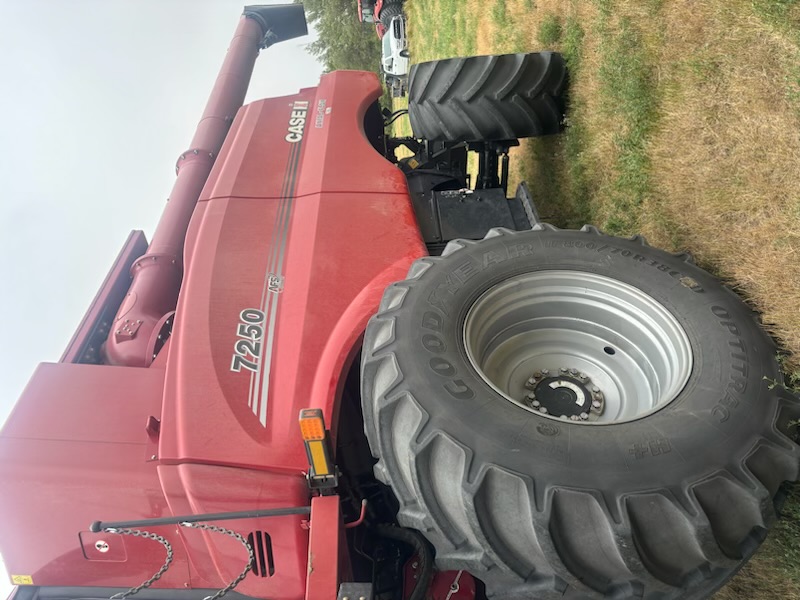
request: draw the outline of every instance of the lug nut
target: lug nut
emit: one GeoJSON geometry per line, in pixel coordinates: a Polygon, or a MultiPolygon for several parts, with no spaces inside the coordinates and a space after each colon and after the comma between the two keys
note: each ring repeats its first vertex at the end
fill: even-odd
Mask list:
{"type": "Polygon", "coordinates": [[[540,407],[541,403],[537,400],[533,400],[532,405],[532,406],[537,408],[540,407]]]}
{"type": "Polygon", "coordinates": [[[559,369],[560,373],[564,374],[568,373],[569,370],[567,368],[563,367],[562,367],[559,369]]]}
{"type": "Polygon", "coordinates": [[[602,403],[598,400],[593,400],[592,402],[592,406],[593,408],[597,408],[599,409],[602,405],[602,403]]]}
{"type": "Polygon", "coordinates": [[[540,406],[538,409],[541,413],[546,414],[548,411],[546,407],[540,406]]]}
{"type": "Polygon", "coordinates": [[[591,389],[591,391],[595,393],[599,393],[600,391],[599,387],[595,386],[592,386],[591,389]]]}
{"type": "Polygon", "coordinates": [[[541,372],[542,376],[545,376],[549,374],[549,369],[542,369],[541,372]]]}
{"type": "Polygon", "coordinates": [[[586,414],[585,412],[580,414],[580,418],[583,420],[588,420],[589,416],[587,412],[586,414]]]}

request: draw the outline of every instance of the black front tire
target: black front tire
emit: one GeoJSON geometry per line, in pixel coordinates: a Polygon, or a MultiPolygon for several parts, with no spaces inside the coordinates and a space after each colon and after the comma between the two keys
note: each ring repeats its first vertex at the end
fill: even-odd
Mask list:
{"type": "Polygon", "coordinates": [[[560,54],[552,52],[468,57],[420,63],[412,66],[409,77],[409,116],[414,137],[435,141],[496,141],[555,134],[563,129],[565,110],[565,97],[568,78],[565,60],[560,54]]]}
{"type": "Polygon", "coordinates": [[[440,569],[465,569],[484,581],[491,599],[636,598],[664,600],[705,598],[730,578],[755,551],[774,522],[784,483],[800,477],[800,447],[795,423],[800,417],[800,402],[783,388],[774,345],[757,324],[751,311],[733,294],[686,258],[650,248],[640,237],[628,240],[605,236],[589,226],[578,233],[537,225],[534,231],[492,230],[483,242],[453,241],[440,258],[421,258],[410,268],[408,279],[387,288],[377,315],[371,320],[365,336],[362,367],[362,401],[367,437],[377,462],[376,477],[393,488],[400,504],[399,523],[422,531],[436,548],[440,569]],[[586,271],[633,286],[663,306],[685,330],[695,359],[687,383],[669,404],[636,420],[593,426],[548,418],[512,403],[486,382],[466,356],[464,325],[468,310],[488,289],[514,276],[546,270],[586,271]]]}

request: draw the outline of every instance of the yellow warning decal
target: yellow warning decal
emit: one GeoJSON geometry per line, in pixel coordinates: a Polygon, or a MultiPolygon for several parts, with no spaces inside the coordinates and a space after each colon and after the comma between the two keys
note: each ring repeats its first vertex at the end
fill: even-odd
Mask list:
{"type": "Polygon", "coordinates": [[[33,585],[33,581],[32,576],[28,575],[11,575],[11,581],[13,585],[33,585]]]}

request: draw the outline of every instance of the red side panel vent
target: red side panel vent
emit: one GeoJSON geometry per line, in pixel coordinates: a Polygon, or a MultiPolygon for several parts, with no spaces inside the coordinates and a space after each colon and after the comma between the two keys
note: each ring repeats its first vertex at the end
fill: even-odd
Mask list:
{"type": "Polygon", "coordinates": [[[253,566],[253,573],[261,577],[269,577],[273,576],[275,571],[271,539],[268,533],[261,531],[253,531],[247,536],[247,540],[253,550],[255,560],[253,566]]]}

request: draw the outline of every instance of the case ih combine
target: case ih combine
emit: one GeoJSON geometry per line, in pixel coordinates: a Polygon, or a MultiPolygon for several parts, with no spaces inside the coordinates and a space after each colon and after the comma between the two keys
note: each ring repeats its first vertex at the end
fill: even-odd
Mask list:
{"type": "Polygon", "coordinates": [[[258,50],[306,32],[301,6],[246,7],[196,135],[178,162],[175,187],[151,242],[133,232],[59,363],[40,365],[0,435],[2,555],[16,585],[14,600],[70,600],[132,596],[146,600],[184,600],[221,597],[282,599],[405,599],[706,598],[736,572],[761,544],[800,465],[797,427],[800,405],[781,385],[774,346],[742,302],[689,260],[651,248],[641,238],[617,239],[588,226],[575,232],[542,224],[524,185],[507,199],[508,149],[521,137],[556,133],[561,128],[566,71],[560,55],[545,53],[463,58],[420,64],[411,72],[409,112],[414,139],[387,138],[377,76],[367,72],[335,72],[323,76],[318,87],[241,106],[258,50]],[[471,183],[464,168],[468,151],[477,152],[480,171],[471,183]],[[395,148],[408,146],[415,156],[397,161],[395,148]]]}

